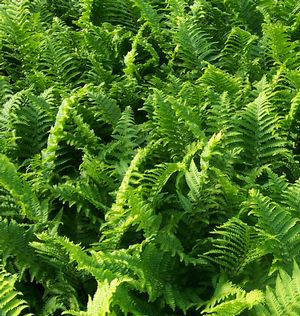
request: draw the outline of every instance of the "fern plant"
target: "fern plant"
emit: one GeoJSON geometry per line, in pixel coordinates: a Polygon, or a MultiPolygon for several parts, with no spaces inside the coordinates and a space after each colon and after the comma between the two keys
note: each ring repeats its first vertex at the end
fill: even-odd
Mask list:
{"type": "MultiPolygon", "coordinates": [[[[15,283],[17,279],[16,275],[13,276],[6,272],[3,266],[1,266],[0,283],[1,284],[0,291],[0,295],[1,301],[0,310],[3,315],[26,315],[22,311],[27,309],[28,307],[27,303],[24,300],[20,299],[20,293],[15,290],[15,283]]],[[[33,314],[26,313],[28,316],[33,314]]]]}
{"type": "Polygon", "coordinates": [[[298,315],[298,309],[300,168],[299,113],[299,3],[295,0],[211,0],[58,0],[2,0],[0,6],[0,314],[53,316],[57,315],[170,316],[215,315],[298,315]]]}

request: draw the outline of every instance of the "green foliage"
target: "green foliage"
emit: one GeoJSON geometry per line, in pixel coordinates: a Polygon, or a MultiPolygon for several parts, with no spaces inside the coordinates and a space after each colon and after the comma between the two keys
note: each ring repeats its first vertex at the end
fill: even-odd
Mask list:
{"type": "MultiPolygon", "coordinates": [[[[20,292],[15,291],[15,283],[17,279],[17,275],[12,275],[5,271],[2,265],[0,268],[0,303],[1,301],[0,307],[0,311],[2,315],[9,315],[13,316],[24,315],[23,310],[27,309],[28,305],[24,300],[20,299],[20,292]]],[[[28,313],[25,315],[34,315],[28,313]]]]}
{"type": "Polygon", "coordinates": [[[293,0],[94,0],[2,0],[0,8],[0,315],[61,315],[111,316],[274,315],[299,315],[299,261],[300,149],[299,1],[293,0]]]}
{"type": "Polygon", "coordinates": [[[212,240],[214,248],[205,254],[211,260],[217,263],[221,267],[226,270],[228,270],[235,274],[241,274],[246,265],[264,255],[266,253],[259,247],[263,240],[257,233],[254,228],[236,218],[232,218],[224,224],[216,231],[212,232],[220,237],[212,240]]]}
{"type": "Polygon", "coordinates": [[[274,287],[267,287],[265,296],[266,304],[262,304],[256,307],[255,308],[259,315],[297,315],[299,312],[299,287],[298,287],[300,275],[300,271],[298,266],[296,262],[294,262],[293,273],[291,277],[286,271],[282,270],[278,274],[276,279],[276,283],[274,287]]]}
{"type": "Polygon", "coordinates": [[[233,316],[238,315],[242,312],[247,309],[251,309],[264,301],[264,295],[261,291],[257,290],[253,290],[247,293],[246,291],[239,287],[229,282],[222,276],[221,276],[216,286],[214,294],[213,299],[208,302],[202,314],[206,315],[223,316],[233,316]]]}

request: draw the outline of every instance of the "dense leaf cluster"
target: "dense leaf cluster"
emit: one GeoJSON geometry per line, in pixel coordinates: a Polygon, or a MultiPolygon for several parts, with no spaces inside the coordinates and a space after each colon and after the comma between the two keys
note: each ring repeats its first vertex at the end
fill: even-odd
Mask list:
{"type": "Polygon", "coordinates": [[[300,2],[296,0],[2,0],[0,7],[0,315],[156,316],[205,315],[223,316],[246,315],[269,316],[300,315],[300,179],[300,2]]]}

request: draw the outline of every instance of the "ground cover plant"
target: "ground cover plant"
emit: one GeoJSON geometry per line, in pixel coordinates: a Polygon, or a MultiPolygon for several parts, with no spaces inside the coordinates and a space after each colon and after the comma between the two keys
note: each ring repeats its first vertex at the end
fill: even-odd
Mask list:
{"type": "Polygon", "coordinates": [[[236,315],[289,316],[300,314],[300,166],[300,1],[294,0],[2,0],[0,7],[0,315],[164,316],[197,315],[232,316],[236,315]]]}

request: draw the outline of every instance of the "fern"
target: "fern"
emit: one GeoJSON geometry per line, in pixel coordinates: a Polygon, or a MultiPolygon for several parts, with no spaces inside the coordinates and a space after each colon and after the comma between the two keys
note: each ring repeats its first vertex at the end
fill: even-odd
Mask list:
{"type": "Polygon", "coordinates": [[[201,171],[198,170],[196,165],[194,161],[192,160],[190,165],[189,170],[186,171],[185,175],[187,183],[190,189],[189,195],[191,200],[195,202],[199,200],[201,196],[201,192],[208,180],[208,176],[207,171],[209,166],[210,160],[212,156],[220,153],[215,149],[220,141],[223,134],[219,133],[214,135],[213,135],[209,141],[203,149],[200,157],[201,171]]]}
{"type": "Polygon", "coordinates": [[[121,112],[117,103],[114,99],[109,98],[100,88],[96,87],[95,88],[91,87],[88,92],[88,95],[91,101],[95,102],[94,103],[91,107],[91,112],[92,110],[94,118],[97,122],[101,123],[101,121],[102,121],[109,124],[113,127],[115,127],[121,116],[121,112]]]}
{"type": "Polygon", "coordinates": [[[239,130],[241,133],[241,140],[244,144],[244,158],[251,164],[258,167],[270,163],[280,155],[286,155],[287,151],[284,147],[286,143],[283,138],[276,133],[276,127],[278,120],[273,114],[270,100],[271,96],[264,78],[261,84],[262,84],[262,89],[257,97],[254,101],[247,105],[245,109],[242,113],[238,122],[239,130]]]}
{"type": "Polygon", "coordinates": [[[91,18],[93,22],[97,25],[101,25],[101,24],[106,22],[110,23],[114,25],[120,25],[136,33],[138,27],[136,14],[130,5],[132,5],[129,0],[123,1],[114,1],[106,0],[104,1],[96,1],[91,10],[91,18]]]}
{"type": "Polygon", "coordinates": [[[278,23],[274,24],[264,24],[264,30],[266,45],[268,49],[267,53],[274,61],[276,63],[280,65],[284,64],[293,69],[299,67],[299,57],[295,50],[295,43],[291,42],[288,36],[286,27],[281,24],[278,23]]]}
{"type": "Polygon", "coordinates": [[[40,152],[45,146],[47,141],[48,133],[52,124],[53,115],[52,114],[48,104],[41,97],[37,97],[29,93],[21,107],[15,107],[14,112],[11,116],[12,120],[11,124],[17,139],[17,146],[15,155],[21,159],[27,159],[40,152]]]}
{"type": "Polygon", "coordinates": [[[0,314],[15,315],[30,313],[42,316],[66,314],[73,315],[151,316],[208,315],[298,315],[297,281],[299,254],[299,197],[300,155],[299,94],[300,86],[299,63],[299,3],[295,0],[193,0],[31,0],[2,0],[0,7],[0,216],[0,314]],[[295,263],[294,276],[289,276],[293,259],[295,263]],[[5,283],[9,292],[1,292],[5,283]]]}
{"type": "Polygon", "coordinates": [[[214,249],[213,249],[204,254],[207,257],[214,262],[215,262],[222,268],[234,274],[241,274],[246,265],[264,255],[264,251],[261,246],[263,239],[257,235],[257,233],[253,227],[247,225],[247,224],[236,218],[232,218],[212,233],[220,237],[212,239],[214,249]]]}
{"type": "Polygon", "coordinates": [[[9,192],[14,198],[16,202],[20,207],[22,211],[22,215],[33,221],[40,222],[45,222],[47,219],[47,209],[45,205],[41,205],[37,197],[34,192],[30,189],[29,185],[24,181],[22,179],[18,173],[14,164],[10,162],[6,156],[2,155],[0,157],[1,161],[0,174],[0,185],[9,192]]]}
{"type": "Polygon", "coordinates": [[[266,249],[274,254],[275,257],[279,259],[292,259],[298,255],[299,239],[298,218],[293,217],[289,212],[272,201],[267,197],[262,196],[259,192],[254,190],[250,191],[251,201],[250,205],[252,209],[249,213],[254,215],[258,218],[257,227],[257,232],[266,238],[266,249]]]}
{"type": "Polygon", "coordinates": [[[191,25],[187,18],[178,17],[177,24],[174,36],[175,41],[177,45],[176,46],[175,51],[178,51],[178,55],[183,61],[183,66],[192,69],[201,70],[204,64],[204,61],[211,61],[215,58],[213,44],[210,38],[199,29],[192,21],[191,25]]]}
{"type": "Polygon", "coordinates": [[[159,32],[160,30],[160,22],[161,18],[154,7],[148,2],[144,0],[129,0],[140,10],[141,18],[141,19],[146,20],[144,21],[148,22],[155,32],[159,32]]]}
{"type": "MultiPolygon", "coordinates": [[[[55,36],[47,36],[44,41],[42,49],[42,58],[44,62],[40,63],[45,65],[44,71],[47,75],[52,77],[62,87],[63,83],[78,79],[81,72],[77,65],[78,61],[74,55],[74,54],[69,48],[71,44],[67,38],[68,34],[67,28],[63,37],[59,39],[55,36]]],[[[58,21],[53,21],[58,24],[53,26],[59,28],[59,27],[58,21]]],[[[60,34],[64,34],[61,31],[60,34]]]]}
{"type": "Polygon", "coordinates": [[[13,221],[10,222],[6,221],[2,221],[0,227],[1,236],[0,240],[1,250],[1,257],[4,263],[8,263],[12,260],[14,266],[18,273],[20,281],[25,274],[28,269],[30,272],[30,276],[31,280],[36,280],[40,282],[46,282],[48,276],[53,274],[53,270],[43,263],[40,260],[29,243],[33,241],[35,238],[33,234],[33,229],[26,229],[20,225],[13,221]]]}
{"type": "Polygon", "coordinates": [[[209,65],[205,70],[204,74],[203,74],[199,80],[199,83],[202,83],[213,88],[214,90],[220,94],[226,91],[228,92],[230,96],[237,96],[237,92],[241,89],[241,86],[240,79],[231,76],[227,73],[211,65],[209,65]]]}
{"type": "MultiPolygon", "coordinates": [[[[187,309],[193,297],[193,295],[186,290],[183,296],[179,288],[173,285],[171,272],[175,269],[176,263],[168,253],[160,254],[154,246],[147,245],[140,256],[133,255],[131,256],[123,250],[115,251],[110,254],[101,252],[93,252],[92,254],[95,261],[102,264],[102,268],[92,260],[92,258],[84,254],[78,246],[72,244],[65,240],[56,240],[67,248],[70,253],[71,257],[77,261],[80,269],[86,269],[100,279],[104,278],[110,280],[118,280],[127,282],[140,291],[149,293],[149,303],[155,300],[162,295],[173,310],[177,304],[183,310],[187,309]],[[133,280],[135,274],[141,282],[138,283],[133,280]],[[170,271],[169,274],[165,271],[170,271]]],[[[123,304],[129,304],[126,302],[122,301],[123,304]]]]}
{"type": "Polygon", "coordinates": [[[298,212],[298,206],[300,195],[299,197],[300,184],[298,179],[295,183],[289,186],[286,186],[284,191],[282,193],[283,200],[282,202],[289,207],[290,207],[292,212],[297,214],[298,212]]]}
{"type": "Polygon", "coordinates": [[[291,277],[286,271],[282,270],[278,273],[276,280],[276,284],[274,288],[268,287],[266,288],[265,301],[266,301],[264,305],[262,304],[254,308],[259,315],[267,316],[270,315],[278,316],[281,315],[297,315],[299,312],[299,283],[300,271],[298,266],[296,262],[294,261],[293,273],[291,277]]]}
{"type": "Polygon", "coordinates": [[[221,276],[216,286],[214,295],[213,299],[208,302],[207,306],[201,314],[207,315],[222,316],[231,316],[240,315],[243,311],[252,309],[254,307],[264,301],[264,296],[262,292],[258,290],[253,290],[247,293],[246,291],[230,282],[226,282],[221,276]]]}
{"type": "Polygon", "coordinates": [[[98,282],[98,287],[93,299],[89,298],[87,306],[87,312],[66,311],[62,314],[77,315],[82,315],[82,316],[86,315],[105,316],[110,314],[110,306],[116,291],[117,291],[119,286],[124,282],[127,281],[125,277],[124,280],[119,280],[115,279],[109,283],[106,281],[102,282],[98,282]]]}
{"type": "Polygon", "coordinates": [[[6,315],[26,315],[28,316],[33,314],[24,313],[23,311],[29,307],[26,302],[19,297],[21,293],[16,291],[15,287],[15,283],[17,280],[17,276],[9,274],[4,268],[5,267],[1,266],[0,275],[0,310],[1,314],[6,315]]]}
{"type": "Polygon", "coordinates": [[[20,215],[21,213],[20,207],[16,202],[12,195],[7,190],[2,187],[0,189],[0,204],[1,214],[0,216],[12,217],[16,217],[20,215]]]}
{"type": "Polygon", "coordinates": [[[17,74],[23,77],[27,71],[31,71],[32,68],[36,69],[35,63],[37,62],[38,50],[40,44],[39,40],[39,32],[32,33],[32,28],[35,24],[32,18],[32,15],[27,6],[27,1],[23,0],[24,1],[9,1],[1,6],[0,14],[1,16],[0,33],[0,37],[2,40],[2,51],[4,59],[4,64],[6,68],[6,72],[17,79],[17,74]],[[23,67],[19,66],[23,63],[23,67]]]}
{"type": "Polygon", "coordinates": [[[126,209],[127,196],[126,192],[130,186],[131,181],[140,164],[144,161],[149,153],[153,149],[153,145],[141,150],[139,150],[136,154],[125,174],[122,181],[117,193],[115,202],[112,206],[111,210],[106,214],[106,219],[107,223],[103,227],[107,226],[112,228],[102,231],[105,238],[103,244],[115,247],[119,241],[122,235],[122,227],[124,229],[130,225],[132,221],[132,217],[128,217],[128,213],[126,209]],[[127,216],[127,220],[123,221],[127,216]]]}
{"type": "Polygon", "coordinates": [[[12,92],[11,87],[5,76],[1,76],[0,78],[1,96],[1,106],[7,102],[11,97],[13,93],[12,92]]]}
{"type": "Polygon", "coordinates": [[[237,24],[241,24],[244,27],[254,31],[254,32],[259,33],[260,31],[260,26],[262,22],[262,16],[258,10],[257,9],[257,2],[253,0],[246,0],[238,1],[234,0],[228,2],[228,5],[232,8],[234,16],[237,24]]]}
{"type": "MultiPolygon", "coordinates": [[[[64,99],[58,111],[55,122],[55,125],[51,128],[47,144],[47,148],[44,149],[42,153],[43,164],[45,167],[44,176],[51,180],[51,173],[54,172],[56,156],[56,151],[60,154],[57,156],[62,156],[66,154],[64,152],[60,153],[61,147],[58,145],[63,138],[63,136],[65,125],[69,118],[72,109],[76,103],[78,98],[86,94],[87,88],[88,87],[84,87],[69,98],[64,99]]],[[[64,161],[59,163],[64,164],[64,161]]]]}
{"type": "Polygon", "coordinates": [[[299,4],[298,2],[294,0],[280,1],[276,2],[274,6],[274,2],[267,0],[265,0],[260,2],[257,8],[261,12],[264,17],[265,21],[276,21],[280,20],[285,23],[289,25],[295,22],[295,18],[300,9],[299,4]]]}
{"type": "Polygon", "coordinates": [[[153,95],[147,101],[147,103],[151,103],[151,108],[146,108],[147,112],[148,112],[150,117],[153,117],[151,124],[153,124],[152,134],[153,133],[152,139],[157,140],[159,139],[164,142],[174,159],[182,157],[187,143],[190,143],[192,139],[190,131],[190,124],[184,125],[180,118],[185,113],[179,114],[176,110],[176,104],[173,108],[173,99],[169,99],[164,96],[163,92],[159,91],[155,91],[153,95]],[[174,122],[178,122],[175,127],[174,126],[174,122]]]}
{"type": "Polygon", "coordinates": [[[237,27],[234,27],[228,35],[224,48],[220,54],[221,65],[226,69],[231,72],[237,71],[241,67],[251,67],[247,63],[251,62],[251,49],[254,43],[257,39],[257,37],[248,32],[237,27]]]}

